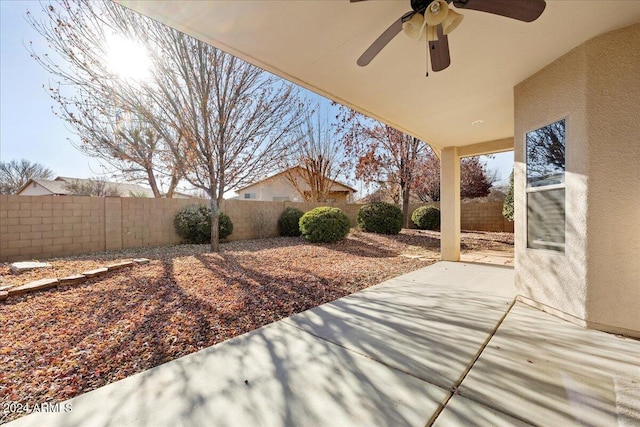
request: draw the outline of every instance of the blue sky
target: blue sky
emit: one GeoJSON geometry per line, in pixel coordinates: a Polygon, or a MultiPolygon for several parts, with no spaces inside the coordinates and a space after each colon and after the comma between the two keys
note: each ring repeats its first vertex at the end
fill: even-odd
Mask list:
{"type": "Polygon", "coordinates": [[[49,75],[36,61],[31,58],[25,46],[32,40],[37,51],[43,51],[47,48],[40,40],[38,33],[30,27],[25,18],[27,7],[33,13],[40,13],[39,2],[27,1],[0,0],[0,160],[5,161],[22,158],[41,163],[53,170],[54,174],[62,176],[89,177],[100,174],[102,170],[97,160],[87,157],[74,148],[68,140],[74,136],[65,126],[65,122],[54,115],[51,109],[53,102],[43,87],[49,80],[49,75]]]}
{"type": "MultiPolygon", "coordinates": [[[[26,47],[32,40],[37,52],[46,52],[46,46],[41,40],[39,34],[29,26],[25,19],[25,14],[28,8],[36,17],[41,14],[40,4],[36,1],[12,0],[0,0],[0,161],[7,161],[23,158],[43,164],[53,170],[55,175],[87,178],[101,174],[103,170],[97,159],[86,156],[72,146],[70,139],[75,140],[75,135],[65,126],[65,122],[52,113],[53,102],[43,87],[51,79],[48,74],[29,54],[26,47]]],[[[513,152],[497,154],[488,164],[490,168],[498,171],[498,177],[506,182],[513,165],[513,152]]]]}

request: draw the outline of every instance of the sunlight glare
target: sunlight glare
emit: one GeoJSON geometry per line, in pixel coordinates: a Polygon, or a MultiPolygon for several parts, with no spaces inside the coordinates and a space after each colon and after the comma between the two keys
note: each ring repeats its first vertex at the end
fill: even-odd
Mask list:
{"type": "Polygon", "coordinates": [[[111,72],[115,73],[124,80],[131,80],[139,83],[149,79],[151,75],[151,60],[146,49],[141,43],[125,38],[120,35],[112,34],[107,40],[108,45],[107,64],[111,72]]]}

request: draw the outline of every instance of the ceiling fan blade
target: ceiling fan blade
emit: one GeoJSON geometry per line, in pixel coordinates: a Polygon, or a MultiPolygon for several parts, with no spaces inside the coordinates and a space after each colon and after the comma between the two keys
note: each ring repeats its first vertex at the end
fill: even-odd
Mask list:
{"type": "Polygon", "coordinates": [[[429,53],[433,71],[437,72],[445,69],[451,64],[448,37],[443,32],[442,26],[438,24],[437,29],[438,41],[429,41],[429,53]]]}
{"type": "Polygon", "coordinates": [[[368,65],[379,52],[402,30],[402,17],[397,20],[379,36],[365,52],[358,58],[357,63],[360,66],[364,66],[368,65]]]}
{"type": "Polygon", "coordinates": [[[457,8],[468,9],[486,12],[527,22],[531,22],[537,19],[542,13],[546,6],[545,0],[454,0],[453,3],[457,8]]]}

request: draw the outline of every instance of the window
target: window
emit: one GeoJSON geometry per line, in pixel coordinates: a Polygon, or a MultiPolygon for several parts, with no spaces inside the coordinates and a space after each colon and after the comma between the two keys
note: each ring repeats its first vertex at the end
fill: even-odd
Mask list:
{"type": "Polygon", "coordinates": [[[290,197],[286,196],[282,196],[284,197],[273,197],[272,200],[278,202],[285,202],[290,201],[290,197]]]}
{"type": "Polygon", "coordinates": [[[244,199],[257,199],[257,197],[256,193],[244,193],[244,199]]]}
{"type": "Polygon", "coordinates": [[[535,249],[544,249],[564,252],[565,248],[565,119],[556,122],[526,134],[527,224],[527,247],[535,249]]]}

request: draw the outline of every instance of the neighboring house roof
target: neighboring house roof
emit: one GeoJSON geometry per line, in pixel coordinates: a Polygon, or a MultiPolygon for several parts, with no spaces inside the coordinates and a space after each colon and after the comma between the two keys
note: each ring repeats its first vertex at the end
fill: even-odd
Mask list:
{"type": "MultiPolygon", "coordinates": [[[[238,192],[242,191],[260,184],[274,179],[294,169],[303,169],[299,166],[296,166],[289,168],[282,171],[273,175],[236,190],[238,192]]],[[[345,184],[335,180],[331,180],[336,184],[352,192],[357,192],[357,190],[345,184]]],[[[332,191],[339,191],[339,189],[332,188],[332,191]]]]}
{"type": "MultiPolygon", "coordinates": [[[[69,177],[59,177],[54,180],[34,179],[30,179],[16,194],[20,195],[23,190],[33,183],[36,183],[54,195],[69,195],[73,193],[67,189],[67,184],[75,183],[82,184],[90,183],[91,179],[85,179],[69,177]]],[[[154,195],[151,189],[135,184],[128,183],[106,182],[106,185],[117,190],[120,196],[125,197],[133,196],[140,197],[146,197],[153,198],[154,195]]],[[[177,196],[188,198],[193,197],[184,193],[174,192],[174,197],[177,196]]]]}
{"type": "Polygon", "coordinates": [[[18,195],[25,189],[34,182],[53,194],[58,195],[71,194],[66,188],[66,183],[54,180],[36,179],[30,179],[23,186],[16,194],[18,195]]]}
{"type": "MultiPolygon", "coordinates": [[[[109,187],[115,189],[120,195],[125,197],[134,195],[138,197],[154,197],[153,191],[151,189],[135,184],[111,182],[104,183],[109,187]]],[[[64,182],[66,183],[87,184],[91,182],[91,179],[84,179],[69,177],[57,177],[56,181],[64,182]]]]}

